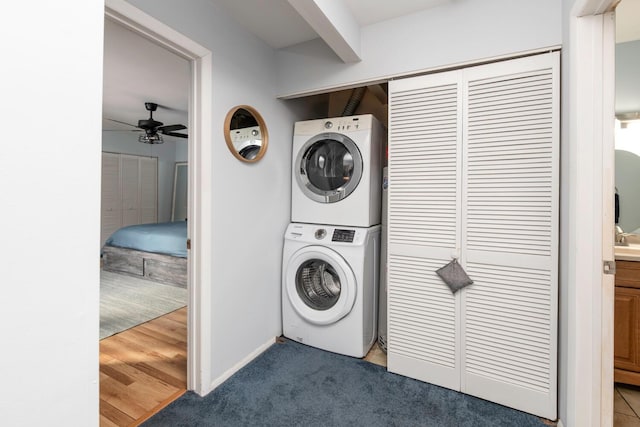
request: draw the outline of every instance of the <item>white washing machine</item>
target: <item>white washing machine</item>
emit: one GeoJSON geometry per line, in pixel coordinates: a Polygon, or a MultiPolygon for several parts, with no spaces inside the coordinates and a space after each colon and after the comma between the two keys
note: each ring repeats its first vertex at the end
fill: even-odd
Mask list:
{"type": "Polygon", "coordinates": [[[305,121],[295,123],[293,141],[292,164],[292,222],[341,225],[364,227],[380,224],[381,196],[382,152],[386,136],[383,126],[371,114],[354,116],[305,121]]]}
{"type": "Polygon", "coordinates": [[[358,358],[364,357],[376,339],[377,313],[377,298],[379,274],[380,226],[365,228],[292,223],[288,226],[285,236],[283,256],[283,279],[282,302],[283,335],[291,339],[321,349],[358,358]]]}

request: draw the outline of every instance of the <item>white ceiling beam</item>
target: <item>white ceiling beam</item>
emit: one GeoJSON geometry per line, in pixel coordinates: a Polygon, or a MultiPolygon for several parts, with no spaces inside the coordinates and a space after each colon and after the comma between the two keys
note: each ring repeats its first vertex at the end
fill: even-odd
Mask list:
{"type": "Polygon", "coordinates": [[[287,0],[340,58],[345,63],[361,61],[360,54],[360,28],[355,18],[345,3],[341,0],[287,0]]]}

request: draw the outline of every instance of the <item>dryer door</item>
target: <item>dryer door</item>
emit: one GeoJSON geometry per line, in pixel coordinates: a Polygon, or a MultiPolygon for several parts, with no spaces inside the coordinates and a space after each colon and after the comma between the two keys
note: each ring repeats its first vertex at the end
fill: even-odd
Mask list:
{"type": "Polygon", "coordinates": [[[285,279],[285,288],[290,302],[298,315],[308,322],[319,325],[327,325],[337,322],[350,312],[355,302],[357,289],[355,275],[346,261],[336,252],[326,247],[320,246],[308,246],[299,250],[291,257],[286,268],[285,279]]]}
{"type": "Polygon", "coordinates": [[[323,203],[332,203],[342,200],[355,190],[362,176],[363,166],[363,160],[360,152],[354,141],[345,135],[338,133],[329,132],[316,135],[305,143],[299,151],[296,161],[297,169],[295,174],[297,182],[304,194],[312,200],[323,203]]]}

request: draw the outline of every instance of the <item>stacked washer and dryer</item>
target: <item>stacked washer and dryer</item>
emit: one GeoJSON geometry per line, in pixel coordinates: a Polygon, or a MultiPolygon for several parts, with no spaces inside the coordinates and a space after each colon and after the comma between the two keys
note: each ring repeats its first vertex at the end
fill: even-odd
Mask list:
{"type": "Polygon", "coordinates": [[[325,350],[354,357],[364,357],[376,339],[381,233],[380,223],[381,215],[382,155],[386,134],[382,126],[371,114],[297,122],[294,128],[292,163],[292,222],[286,230],[283,254],[283,334],[290,339],[325,350]]]}

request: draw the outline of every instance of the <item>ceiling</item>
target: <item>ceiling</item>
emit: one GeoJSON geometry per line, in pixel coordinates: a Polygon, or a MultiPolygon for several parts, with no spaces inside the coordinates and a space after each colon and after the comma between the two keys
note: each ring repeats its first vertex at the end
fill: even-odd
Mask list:
{"type": "MultiPolygon", "coordinates": [[[[318,38],[318,34],[312,27],[296,10],[292,5],[299,2],[286,0],[209,0],[222,6],[234,20],[275,49],[283,48],[314,39],[318,38]]],[[[346,12],[350,13],[360,27],[391,19],[423,10],[451,1],[450,0],[332,0],[332,2],[342,2],[347,8],[346,12]]]]}
{"type": "MultiPolygon", "coordinates": [[[[149,118],[144,106],[144,102],[156,102],[159,107],[153,118],[166,124],[188,124],[189,68],[188,61],[109,20],[105,20],[103,130],[130,130],[136,128],[105,119],[111,119],[135,125],[139,119],[149,118]]],[[[361,27],[439,6],[456,0],[334,0],[330,3],[334,10],[308,9],[316,4],[314,0],[209,0],[224,8],[238,24],[261,39],[275,50],[321,37],[342,59],[346,48],[347,56],[358,55],[357,43],[351,42],[347,33],[340,30],[346,22],[357,35],[361,27]],[[336,36],[341,40],[336,44],[336,36]]],[[[640,39],[640,0],[622,0],[617,9],[616,18],[617,41],[622,42],[640,39]]],[[[166,140],[178,140],[168,136],[166,140]]]]}
{"type": "MultiPolygon", "coordinates": [[[[116,23],[105,18],[103,86],[103,130],[135,130],[138,120],[149,118],[149,113],[145,108],[144,102],[158,103],[158,108],[152,117],[166,125],[175,124],[188,125],[188,100],[190,83],[189,62],[165,49],[116,23]],[[133,126],[124,125],[112,120],[128,123],[133,126]]],[[[164,137],[168,140],[178,140],[173,137],[164,137]]]]}
{"type": "MultiPolygon", "coordinates": [[[[136,125],[138,120],[147,118],[148,114],[144,107],[144,102],[156,102],[159,107],[153,118],[166,124],[188,124],[189,62],[112,21],[105,20],[103,118],[103,130],[131,130],[135,127],[120,124],[114,120],[136,125]]],[[[302,4],[311,0],[210,0],[225,9],[232,19],[276,50],[281,48],[318,38],[318,26],[314,29],[298,12],[291,3],[302,4]]],[[[357,26],[364,26],[436,6],[452,0],[362,0],[332,0],[332,5],[341,4],[343,15],[350,15],[357,26]]],[[[321,24],[329,28],[332,23],[328,21],[321,24]]],[[[166,136],[165,140],[178,140],[166,136]]]]}
{"type": "Polygon", "coordinates": [[[640,40],[640,0],[622,0],[616,8],[616,42],[620,43],[637,40],[640,40]]]}

